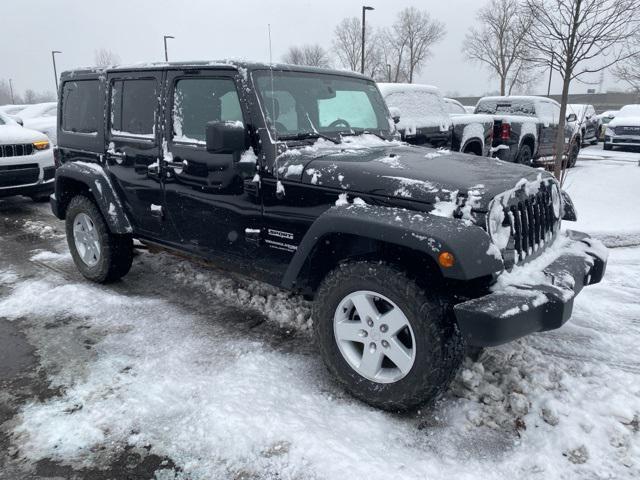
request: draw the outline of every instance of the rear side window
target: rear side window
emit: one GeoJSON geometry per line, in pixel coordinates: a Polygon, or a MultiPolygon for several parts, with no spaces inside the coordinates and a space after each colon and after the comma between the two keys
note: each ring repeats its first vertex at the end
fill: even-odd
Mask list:
{"type": "Polygon", "coordinates": [[[243,118],[239,98],[234,81],[230,79],[214,78],[181,79],[175,85],[173,112],[173,140],[181,142],[194,142],[203,143],[205,139],[206,124],[211,121],[234,122],[242,122],[243,118]]]}
{"type": "Polygon", "coordinates": [[[131,80],[114,80],[111,85],[111,100],[110,123],[111,134],[119,136],[129,136],[147,138],[155,138],[156,113],[158,104],[157,83],[155,79],[135,79],[131,80]]]}
{"type": "Polygon", "coordinates": [[[62,91],[62,130],[66,132],[73,133],[97,134],[103,115],[99,92],[99,85],[97,80],[82,80],[80,81],[68,81],[64,83],[62,91]]]}

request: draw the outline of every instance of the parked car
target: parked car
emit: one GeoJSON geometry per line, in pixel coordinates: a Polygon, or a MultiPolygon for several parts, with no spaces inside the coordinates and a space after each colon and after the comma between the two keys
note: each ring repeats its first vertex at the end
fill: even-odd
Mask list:
{"type": "Polygon", "coordinates": [[[479,116],[466,114],[463,109],[454,115],[450,114],[451,105],[442,96],[437,87],[426,85],[395,83],[378,83],[379,87],[388,106],[399,113],[399,122],[397,126],[403,140],[416,145],[425,145],[433,147],[449,148],[455,151],[483,156],[488,156],[491,147],[493,119],[487,116],[479,116]]]}
{"type": "Polygon", "coordinates": [[[599,135],[599,140],[604,141],[605,134],[606,128],[610,121],[614,119],[619,112],[619,110],[608,110],[598,115],[600,124],[599,135]]]}
{"type": "Polygon", "coordinates": [[[87,279],[102,283],[123,277],[131,268],[134,238],[185,255],[201,257],[313,299],[315,340],[328,369],[357,397],[377,407],[396,410],[412,408],[436,397],[453,377],[460,363],[465,344],[484,346],[504,343],[537,331],[559,328],[570,316],[573,299],[584,285],[600,282],[607,261],[604,247],[584,234],[561,232],[561,218],[576,219],[571,204],[552,175],[520,165],[498,165],[493,159],[408,145],[397,140],[394,122],[373,79],[355,73],[305,67],[222,62],[164,64],[66,72],[61,75],[61,110],[55,195],[50,203],[56,216],[66,222],[67,241],[76,266],[87,279]],[[512,282],[507,290],[491,289],[506,270],[541,256],[556,240],[571,247],[558,250],[535,277],[512,282]]]}
{"type": "MultiPolygon", "coordinates": [[[[560,114],[560,103],[546,97],[528,96],[498,96],[480,98],[475,110],[476,113],[493,115],[494,121],[493,150],[496,157],[507,161],[529,165],[542,165],[549,159],[553,158],[555,151],[555,143],[558,130],[560,114]]],[[[574,134],[574,130],[571,123],[577,120],[575,113],[569,113],[565,127],[565,149],[564,153],[567,157],[567,163],[569,167],[574,167],[581,146],[574,134]]]]}
{"type": "Polygon", "coordinates": [[[47,102],[43,103],[30,105],[20,111],[17,115],[22,121],[22,123],[25,127],[42,132],[47,136],[54,146],[57,144],[57,127],[56,123],[57,113],[57,102],[47,102]]]}
{"type": "Polygon", "coordinates": [[[0,106],[0,113],[6,114],[4,115],[6,116],[13,117],[14,115],[18,115],[20,111],[27,107],[29,105],[18,105],[11,104],[7,105],[4,105],[0,106]]]}
{"type": "Polygon", "coordinates": [[[54,188],[54,176],[55,170],[52,150],[48,138],[44,134],[23,127],[5,114],[0,113],[0,197],[19,195],[29,196],[35,201],[47,200],[54,188]]]}
{"type": "Polygon", "coordinates": [[[576,141],[580,141],[582,145],[588,144],[595,145],[598,141],[598,137],[600,126],[600,121],[592,105],[584,104],[567,104],[567,114],[574,113],[578,119],[574,122],[572,122],[574,129],[574,134],[576,137],[576,141]]]}
{"type": "Polygon", "coordinates": [[[605,131],[604,146],[604,150],[611,150],[615,147],[640,147],[640,104],[631,104],[623,107],[614,118],[608,124],[605,131]]]}

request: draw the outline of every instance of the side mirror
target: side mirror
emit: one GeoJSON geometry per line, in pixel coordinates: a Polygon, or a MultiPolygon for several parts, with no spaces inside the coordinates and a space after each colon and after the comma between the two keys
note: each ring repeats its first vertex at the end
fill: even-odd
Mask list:
{"type": "Polygon", "coordinates": [[[570,113],[572,114],[567,115],[566,120],[568,122],[576,122],[577,120],[577,115],[574,113],[570,113]]]}
{"type": "Polygon", "coordinates": [[[225,153],[229,154],[244,151],[246,148],[246,141],[245,128],[243,123],[239,121],[235,122],[222,122],[214,121],[206,123],[206,150],[211,153],[225,153]]]}
{"type": "Polygon", "coordinates": [[[577,212],[574,205],[572,200],[568,193],[561,189],[562,201],[563,199],[563,205],[562,220],[569,221],[577,221],[577,212]]]}
{"type": "Polygon", "coordinates": [[[22,118],[17,116],[14,116],[13,118],[20,126],[24,126],[24,122],[22,118]]]}
{"type": "Polygon", "coordinates": [[[395,124],[398,124],[400,120],[400,109],[396,107],[389,107],[389,111],[393,120],[395,124]]]}

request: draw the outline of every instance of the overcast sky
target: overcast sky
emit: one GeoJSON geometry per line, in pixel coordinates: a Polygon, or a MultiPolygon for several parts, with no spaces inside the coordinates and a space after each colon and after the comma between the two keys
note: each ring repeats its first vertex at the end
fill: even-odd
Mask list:
{"type": "MultiPolygon", "coordinates": [[[[118,54],[124,63],[164,60],[163,34],[172,35],[177,38],[169,41],[169,60],[240,58],[251,60],[268,61],[267,23],[271,23],[274,60],[279,60],[291,44],[318,43],[330,49],[335,26],[343,17],[360,15],[362,2],[350,0],[180,0],[3,0],[0,33],[0,78],[12,78],[15,89],[21,92],[28,88],[39,90],[54,90],[54,79],[51,63],[51,50],[63,51],[58,57],[58,71],[93,64],[95,49],[106,48],[118,54]]],[[[392,24],[398,11],[412,5],[426,9],[446,26],[446,36],[433,50],[433,55],[426,63],[416,82],[437,85],[445,94],[479,95],[498,88],[498,82],[490,77],[486,69],[464,59],[460,50],[465,34],[475,21],[475,13],[483,4],[484,0],[367,0],[376,10],[367,13],[367,26],[376,27],[392,24]]],[[[541,72],[536,93],[546,93],[547,72],[541,72]]],[[[588,86],[574,81],[572,92],[585,93],[588,86]]],[[[615,86],[615,81],[605,75],[605,88],[615,86]]],[[[560,91],[557,80],[552,88],[552,93],[560,91]]]]}

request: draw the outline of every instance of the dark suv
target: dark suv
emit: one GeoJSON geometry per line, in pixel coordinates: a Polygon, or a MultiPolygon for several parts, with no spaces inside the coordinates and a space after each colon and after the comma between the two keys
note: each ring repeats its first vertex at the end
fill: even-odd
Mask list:
{"type": "Polygon", "coordinates": [[[571,204],[551,175],[520,165],[497,165],[496,160],[408,145],[397,140],[395,125],[374,81],[358,74],[300,67],[205,62],[66,72],[61,79],[58,166],[52,207],[56,216],[65,220],[69,248],[80,273],[96,282],[113,281],[125,275],[132,265],[133,238],[183,254],[201,257],[314,299],[314,328],[320,352],[332,373],[358,398],[384,409],[407,409],[432,399],[446,386],[459,365],[465,344],[479,346],[498,345],[534,332],[560,327],[570,317],[573,299],[583,286],[601,281],[607,256],[600,244],[582,233],[560,233],[561,218],[575,218],[571,204]],[[528,269],[536,275],[507,275],[511,269],[528,269]]]}

